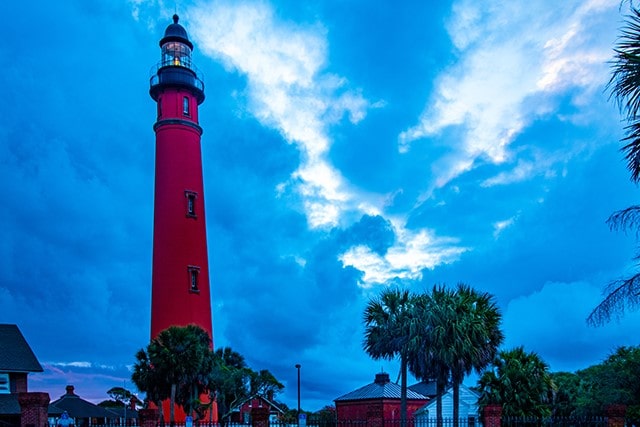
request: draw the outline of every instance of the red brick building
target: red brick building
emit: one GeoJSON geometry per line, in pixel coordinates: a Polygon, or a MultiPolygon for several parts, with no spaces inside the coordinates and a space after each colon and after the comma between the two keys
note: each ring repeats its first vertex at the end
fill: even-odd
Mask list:
{"type": "Polygon", "coordinates": [[[20,425],[21,408],[18,397],[22,393],[28,392],[28,383],[27,378],[29,373],[38,372],[43,372],[43,369],[21,332],[15,324],[0,324],[0,425],[6,423],[16,425],[20,425]]]}
{"type": "Polygon", "coordinates": [[[284,412],[278,405],[274,403],[270,395],[271,399],[258,395],[254,395],[239,403],[231,412],[231,423],[251,424],[252,420],[254,420],[256,413],[264,413],[268,418],[269,422],[278,422],[284,413],[284,412]]]}
{"type": "MultiPolygon", "coordinates": [[[[380,373],[375,376],[374,382],[335,399],[335,403],[338,421],[367,421],[370,425],[374,425],[378,422],[400,420],[400,411],[401,389],[400,385],[391,382],[387,373],[380,373]]],[[[410,420],[413,416],[414,412],[429,402],[429,398],[408,388],[407,393],[407,416],[410,420]]]]}

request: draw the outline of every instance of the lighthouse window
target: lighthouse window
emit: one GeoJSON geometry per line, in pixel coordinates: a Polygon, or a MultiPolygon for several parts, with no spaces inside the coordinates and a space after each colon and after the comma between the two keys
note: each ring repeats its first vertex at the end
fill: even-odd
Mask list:
{"type": "Polygon", "coordinates": [[[190,59],[191,51],[189,47],[181,43],[177,42],[170,42],[162,45],[162,65],[165,66],[169,65],[172,66],[177,66],[190,67],[190,59]]]}
{"type": "Polygon", "coordinates": [[[198,283],[198,279],[200,268],[201,267],[193,266],[188,266],[190,292],[193,292],[198,293],[199,291],[198,283]]]}
{"type": "Polygon", "coordinates": [[[185,191],[186,203],[186,216],[195,218],[197,217],[196,212],[196,199],[197,193],[190,191],[185,191]]]}
{"type": "Polygon", "coordinates": [[[183,114],[187,116],[189,116],[189,99],[186,95],[184,98],[183,96],[183,114]]]}

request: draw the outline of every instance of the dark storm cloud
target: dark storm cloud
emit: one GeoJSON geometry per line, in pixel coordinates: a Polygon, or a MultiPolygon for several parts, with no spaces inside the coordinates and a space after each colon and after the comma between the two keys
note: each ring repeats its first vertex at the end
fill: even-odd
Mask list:
{"type": "MultiPolygon", "coordinates": [[[[138,121],[142,104],[137,94],[144,79],[132,79],[130,73],[145,76],[149,67],[140,68],[134,61],[140,32],[130,25],[120,25],[117,33],[109,31],[120,21],[128,22],[128,8],[106,6],[95,13],[88,9],[75,9],[75,2],[62,5],[42,5],[35,13],[27,14],[16,4],[9,6],[7,27],[17,43],[8,44],[13,60],[0,71],[4,81],[10,81],[8,98],[15,100],[1,115],[0,152],[2,181],[0,195],[6,202],[2,214],[3,243],[0,247],[4,263],[0,285],[4,310],[2,322],[17,321],[43,363],[63,361],[89,361],[95,364],[127,363],[147,332],[146,320],[148,289],[144,284],[148,283],[152,178],[152,161],[141,153],[153,150],[147,125],[138,121]],[[113,342],[125,351],[112,354],[113,342]],[[100,75],[95,69],[108,69],[109,73],[100,75]]],[[[56,387],[63,393],[64,377],[58,377],[56,387]]]]}
{"type": "MultiPolygon", "coordinates": [[[[611,211],[633,204],[637,189],[629,183],[616,143],[619,130],[617,113],[595,89],[548,86],[546,92],[513,86],[486,101],[508,99],[515,92],[528,97],[522,109],[515,99],[498,125],[520,113],[524,123],[500,163],[479,155],[471,168],[447,181],[438,181],[458,159],[473,122],[444,126],[437,133],[412,142],[408,152],[398,152],[399,133],[415,125],[444,78],[459,77],[462,84],[468,69],[449,69],[472,55],[455,56],[453,35],[487,34],[479,21],[457,32],[450,30],[458,9],[450,4],[414,4],[399,9],[392,3],[326,1],[315,5],[262,3],[256,10],[282,14],[259,29],[269,52],[301,37],[308,43],[282,50],[287,60],[250,67],[257,55],[237,69],[204,55],[204,43],[196,44],[194,59],[205,75],[207,99],[200,108],[215,342],[242,352],[254,369],[268,368],[288,386],[281,400],[295,403],[296,363],[302,363],[303,408],[316,409],[371,380],[381,368],[397,376],[397,363],[372,361],[362,350],[362,309],[379,288],[360,288],[365,272],[342,264],[340,256],[355,246],[363,246],[380,259],[390,255],[420,258],[424,251],[447,247],[454,240],[469,251],[408,280],[413,289],[429,289],[433,284],[465,282],[495,294],[504,314],[507,343],[538,351],[556,368],[569,369],[599,360],[604,347],[633,342],[630,324],[613,325],[596,331],[583,327],[586,309],[598,301],[600,286],[624,272],[634,251],[633,237],[609,232],[604,221],[611,211]],[[335,203],[342,216],[340,226],[310,229],[304,197],[291,177],[305,163],[308,147],[326,149],[326,164],[339,172],[350,207],[335,203]],[[305,124],[324,145],[302,147],[273,122],[265,123],[255,109],[255,89],[270,89],[265,78],[276,64],[295,74],[304,100],[289,112],[319,113],[305,124]],[[339,105],[345,92],[353,95],[350,114],[363,114],[350,122],[343,107],[305,110],[308,106],[339,105]],[[425,229],[424,239],[445,237],[435,248],[410,239],[425,229]],[[327,81],[340,82],[317,91],[307,90],[327,81]]],[[[0,286],[0,322],[18,323],[47,370],[29,381],[56,398],[71,381],[81,396],[102,400],[105,390],[128,380],[134,352],[148,343],[153,193],[155,105],[148,95],[149,69],[160,59],[158,41],[174,10],[156,2],[73,1],[60,3],[11,3],[5,7],[6,60],[0,71],[6,101],[0,115],[0,286]]],[[[179,12],[189,32],[211,4],[204,2],[179,12]]],[[[492,83],[480,79],[467,87],[461,102],[492,83]]],[[[252,2],[231,2],[252,12],[252,2]]],[[[513,20],[522,19],[514,5],[513,20]]]]}

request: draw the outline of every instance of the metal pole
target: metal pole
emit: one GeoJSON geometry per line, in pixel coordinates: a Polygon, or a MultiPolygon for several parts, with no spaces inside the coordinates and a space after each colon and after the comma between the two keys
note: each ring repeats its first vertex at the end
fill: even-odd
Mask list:
{"type": "Polygon", "coordinates": [[[297,369],[297,424],[299,427],[300,417],[301,408],[300,403],[300,371],[301,365],[299,364],[294,365],[297,369]]]}
{"type": "MultiPolygon", "coordinates": [[[[124,414],[124,425],[127,426],[127,405],[125,401],[124,400],[125,396],[123,396],[124,414]]],[[[123,394],[127,393],[126,392],[126,380],[123,380],[123,394]]]]}

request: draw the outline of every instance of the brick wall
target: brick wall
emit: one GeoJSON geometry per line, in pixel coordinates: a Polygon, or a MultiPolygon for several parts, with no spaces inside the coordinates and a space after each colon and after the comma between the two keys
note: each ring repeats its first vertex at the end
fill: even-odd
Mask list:
{"type": "Polygon", "coordinates": [[[21,427],[43,427],[48,424],[47,415],[50,398],[48,393],[36,392],[31,393],[25,392],[18,393],[18,400],[21,410],[21,427]]]}
{"type": "Polygon", "coordinates": [[[483,423],[484,427],[500,427],[501,425],[502,409],[502,405],[487,405],[483,411],[483,423]]]}

